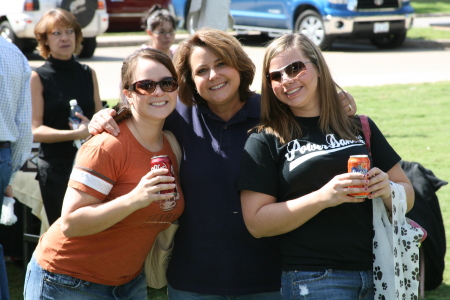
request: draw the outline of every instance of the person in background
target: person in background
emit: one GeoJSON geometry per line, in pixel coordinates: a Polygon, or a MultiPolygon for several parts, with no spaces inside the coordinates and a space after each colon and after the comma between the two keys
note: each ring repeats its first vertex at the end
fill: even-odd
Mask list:
{"type": "Polygon", "coordinates": [[[34,141],[40,143],[37,175],[44,205],[48,219],[50,225],[60,217],[63,199],[77,150],[73,140],[84,140],[89,136],[87,125],[93,114],[102,108],[96,75],[95,71],[88,66],[75,61],[74,54],[80,53],[82,37],[81,28],[74,15],[64,9],[54,9],[47,12],[36,25],[35,33],[40,53],[46,60],[44,65],[34,70],[31,77],[32,109],[32,126],[34,141]],[[69,100],[76,99],[84,115],[76,114],[82,121],[78,128],[72,130],[69,124],[70,109],[69,100]]]}
{"type": "Polygon", "coordinates": [[[371,133],[372,167],[367,174],[347,172],[347,163],[350,155],[368,155],[359,118],[350,118],[340,109],[341,105],[337,91],[341,89],[333,80],[329,69],[319,48],[303,34],[286,34],[267,45],[263,68],[261,124],[255,127],[246,143],[242,159],[239,187],[241,191],[242,211],[246,226],[251,234],[257,238],[278,236],[283,266],[281,294],[284,299],[328,299],[345,300],[374,299],[372,264],[373,260],[372,245],[373,234],[372,199],[381,196],[387,209],[391,207],[391,194],[390,181],[402,185],[406,190],[408,210],[412,208],[414,201],[414,193],[410,182],[399,164],[400,158],[384,137],[373,121],[369,119],[371,133]],[[368,198],[354,198],[348,194],[370,192],[368,198]]]}
{"type": "MultiPolygon", "coordinates": [[[[13,44],[0,37],[0,192],[0,215],[1,217],[3,198],[5,196],[13,198],[12,183],[16,173],[26,161],[31,153],[32,143],[31,120],[31,97],[29,81],[30,81],[31,70],[27,60],[20,50],[13,44]]],[[[0,300],[10,300],[6,269],[4,259],[3,247],[0,244],[0,300]]]]}
{"type": "Polygon", "coordinates": [[[172,61],[164,53],[154,49],[140,49],[131,54],[124,62],[122,69],[122,80],[127,102],[122,104],[130,113],[126,119],[119,124],[122,134],[117,138],[106,133],[89,139],[80,149],[70,179],[63,205],[62,215],[41,238],[27,269],[24,290],[24,299],[134,299],[138,300],[147,299],[147,286],[143,269],[144,262],[158,234],[178,218],[184,209],[184,196],[179,186],[177,158],[162,130],[165,119],[174,110],[177,99],[177,77],[172,61]],[[168,169],[150,169],[151,157],[167,154],[173,163],[174,177],[167,175],[168,169]],[[159,193],[172,188],[176,193],[159,193]],[[171,205],[167,206],[163,204],[169,200],[171,205]]]}
{"type": "Polygon", "coordinates": [[[173,59],[177,46],[173,44],[175,40],[176,27],[177,25],[176,19],[168,10],[163,8],[159,5],[153,5],[148,11],[146,15],[143,19],[143,23],[145,24],[146,31],[150,39],[148,43],[142,45],[142,47],[148,47],[160,50],[173,59]]]}
{"type": "MultiPolygon", "coordinates": [[[[255,66],[236,38],[221,30],[206,28],[199,30],[179,45],[174,63],[179,76],[179,99],[176,109],[166,120],[164,127],[174,133],[183,151],[180,174],[181,182],[186,201],[185,211],[179,220],[180,226],[175,236],[173,253],[167,272],[169,300],[199,299],[235,299],[250,300],[279,299],[281,263],[271,241],[252,237],[247,230],[243,221],[239,193],[237,187],[240,162],[248,131],[259,123],[260,111],[260,96],[250,90],[255,71],[255,66]]],[[[120,133],[112,118],[116,111],[108,109],[95,114],[88,128],[93,135],[105,130],[114,135],[120,133]]],[[[343,92],[342,105],[347,112],[354,114],[356,107],[353,99],[343,92]]]]}

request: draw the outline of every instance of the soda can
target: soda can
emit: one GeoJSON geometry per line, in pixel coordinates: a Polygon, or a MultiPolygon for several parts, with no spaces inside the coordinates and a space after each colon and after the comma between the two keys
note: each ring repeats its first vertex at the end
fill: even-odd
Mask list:
{"type": "MultiPolygon", "coordinates": [[[[351,155],[348,161],[348,173],[356,173],[367,174],[370,168],[370,161],[368,157],[368,155],[351,155]]],[[[367,192],[363,192],[361,193],[349,194],[349,196],[352,196],[356,198],[367,198],[367,196],[371,193],[367,192]]],[[[361,188],[365,186],[363,185],[359,185],[355,186],[349,186],[349,188],[361,188]]]]}
{"type": "MultiPolygon", "coordinates": [[[[158,156],[155,156],[151,158],[150,166],[151,170],[160,169],[164,168],[169,170],[169,172],[165,175],[174,177],[174,171],[172,163],[168,155],[162,155],[158,156]]],[[[172,193],[172,194],[175,192],[174,189],[169,189],[167,190],[163,190],[158,193],[161,194],[165,194],[172,193]]],[[[170,184],[173,182],[165,182],[162,184],[170,184]]]]}

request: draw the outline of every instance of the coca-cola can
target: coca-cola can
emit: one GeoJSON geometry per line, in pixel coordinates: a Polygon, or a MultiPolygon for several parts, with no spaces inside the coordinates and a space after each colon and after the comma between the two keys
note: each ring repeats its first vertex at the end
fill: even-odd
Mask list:
{"type": "MultiPolygon", "coordinates": [[[[162,155],[158,156],[155,156],[151,158],[150,166],[151,170],[160,169],[164,168],[169,170],[169,172],[165,175],[174,177],[174,172],[172,163],[168,155],[162,155]]],[[[173,194],[175,192],[174,189],[166,189],[168,190],[163,190],[158,193],[160,194],[164,194],[171,193],[173,194]]],[[[173,182],[165,182],[161,184],[170,184],[173,182]]]]}
{"type": "MultiPolygon", "coordinates": [[[[348,173],[356,173],[367,174],[370,168],[370,161],[367,155],[351,155],[348,161],[348,173]]],[[[367,196],[371,193],[367,192],[361,192],[363,193],[348,194],[356,198],[367,198],[367,196]]],[[[363,185],[360,185],[356,186],[349,186],[349,188],[361,188],[365,186],[363,185]]]]}

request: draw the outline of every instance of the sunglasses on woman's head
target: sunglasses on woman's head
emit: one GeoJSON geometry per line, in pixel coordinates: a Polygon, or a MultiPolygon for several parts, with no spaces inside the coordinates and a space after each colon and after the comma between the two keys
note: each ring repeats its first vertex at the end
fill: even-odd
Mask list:
{"type": "Polygon", "coordinates": [[[164,92],[171,92],[175,91],[178,87],[178,84],[176,79],[172,77],[167,77],[158,82],[150,80],[144,80],[138,81],[132,84],[131,85],[128,90],[130,91],[134,91],[138,94],[143,95],[149,95],[153,93],[156,89],[157,86],[159,85],[164,92]]]}
{"type": "Polygon", "coordinates": [[[306,71],[306,63],[310,63],[311,61],[304,62],[300,61],[296,61],[280,69],[271,72],[266,75],[267,78],[269,82],[270,86],[272,86],[272,82],[274,82],[281,83],[283,76],[283,74],[285,74],[290,78],[294,78],[305,71],[306,71]]]}

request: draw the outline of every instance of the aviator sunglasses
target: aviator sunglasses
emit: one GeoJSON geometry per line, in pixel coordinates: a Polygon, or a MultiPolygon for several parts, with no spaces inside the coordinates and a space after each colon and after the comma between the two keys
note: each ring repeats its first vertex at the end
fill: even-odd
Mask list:
{"type": "Polygon", "coordinates": [[[266,75],[267,78],[270,86],[272,86],[272,82],[282,83],[283,74],[285,74],[290,78],[294,78],[302,74],[306,71],[306,63],[311,63],[311,61],[304,62],[300,61],[296,61],[280,69],[271,72],[266,75]]]}
{"type": "Polygon", "coordinates": [[[130,91],[134,91],[138,94],[143,95],[149,95],[153,93],[158,85],[159,85],[164,92],[171,92],[175,91],[178,87],[178,85],[177,80],[173,77],[167,77],[158,82],[150,80],[144,80],[138,81],[132,84],[131,85],[128,90],[130,91]]]}

